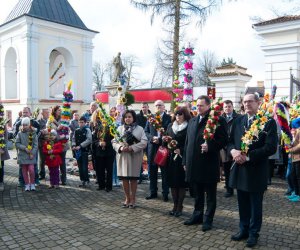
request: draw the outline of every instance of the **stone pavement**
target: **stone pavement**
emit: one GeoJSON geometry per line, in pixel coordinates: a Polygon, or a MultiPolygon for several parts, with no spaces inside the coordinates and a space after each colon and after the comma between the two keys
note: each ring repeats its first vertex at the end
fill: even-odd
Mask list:
{"type": "MultiPolygon", "coordinates": [[[[36,192],[23,192],[21,188],[17,188],[17,173],[18,169],[15,160],[8,160],[5,167],[5,190],[0,193],[0,249],[175,249],[244,249],[245,242],[232,242],[229,237],[238,230],[238,217],[236,196],[228,199],[223,198],[224,190],[224,183],[218,184],[218,201],[213,230],[203,233],[200,226],[184,226],[183,221],[188,218],[193,210],[193,200],[188,195],[185,200],[183,216],[178,218],[171,217],[167,213],[172,207],[171,201],[166,203],[159,199],[148,201],[144,199],[149,185],[145,183],[138,186],[137,199],[138,208],[134,209],[122,209],[123,193],[120,188],[114,188],[112,192],[98,191],[93,181],[90,188],[78,188],[79,181],[78,177],[68,175],[68,185],[56,190],[48,190],[48,181],[43,183],[38,187],[36,192]]],[[[287,201],[283,194],[286,188],[285,182],[275,178],[273,184],[267,192],[264,202],[264,220],[260,238],[256,249],[300,249],[300,203],[293,204],[287,201]]],[[[11,156],[15,157],[15,152],[11,151],[11,156]]]]}

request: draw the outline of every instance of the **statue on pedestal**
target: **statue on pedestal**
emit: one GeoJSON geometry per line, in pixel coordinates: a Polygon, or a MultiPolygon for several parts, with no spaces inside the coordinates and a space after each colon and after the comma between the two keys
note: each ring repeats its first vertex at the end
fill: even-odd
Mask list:
{"type": "Polygon", "coordinates": [[[121,57],[121,53],[119,52],[117,56],[113,59],[114,72],[113,79],[112,77],[113,82],[118,82],[122,73],[124,72],[125,68],[122,63],[121,57]]]}

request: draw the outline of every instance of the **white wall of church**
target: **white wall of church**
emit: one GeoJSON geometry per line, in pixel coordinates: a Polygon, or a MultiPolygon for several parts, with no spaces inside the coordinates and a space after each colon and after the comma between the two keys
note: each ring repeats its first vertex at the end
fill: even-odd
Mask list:
{"type": "MultiPolygon", "coordinates": [[[[256,27],[255,28],[258,34],[264,39],[261,47],[265,54],[265,84],[266,92],[270,92],[273,85],[277,85],[277,92],[276,97],[279,99],[290,96],[290,72],[297,78],[300,79],[300,35],[300,21],[292,21],[290,22],[286,22],[256,27]]],[[[292,87],[295,91],[296,87],[292,87]]]]}
{"type": "MultiPolygon", "coordinates": [[[[39,59],[40,72],[44,72],[39,79],[40,82],[47,82],[48,84],[44,84],[40,87],[39,94],[44,99],[50,98],[49,84],[49,80],[53,72],[49,72],[50,60],[50,55],[52,50],[56,49],[64,55],[65,63],[64,67],[65,67],[66,76],[62,80],[62,84],[67,84],[69,80],[73,80],[73,84],[72,90],[73,90],[75,99],[82,100],[89,103],[92,99],[92,78],[90,78],[90,82],[86,82],[87,75],[92,75],[92,67],[86,66],[87,64],[92,66],[92,37],[87,37],[87,35],[78,33],[78,29],[55,24],[51,24],[49,28],[43,25],[43,21],[39,20],[40,24],[38,24],[39,30],[39,54],[41,55],[39,59]],[[87,53],[85,47],[86,43],[90,44],[90,56],[86,57],[87,53]],[[58,27],[64,31],[60,30],[58,37],[58,27]],[[87,39],[87,43],[83,41],[87,39]]],[[[58,66],[54,64],[54,68],[58,66]]]]}
{"type": "MultiPolygon", "coordinates": [[[[61,98],[50,98],[50,91],[49,87],[51,74],[54,69],[49,69],[50,65],[50,55],[53,50],[57,50],[64,56],[66,76],[62,80],[62,84],[67,84],[69,80],[73,80],[72,92],[74,93],[74,99],[78,101],[72,104],[72,109],[81,112],[85,111],[92,100],[92,55],[93,47],[92,40],[96,33],[25,16],[4,25],[0,29],[0,97],[4,104],[6,110],[12,111],[12,120],[14,121],[17,117],[17,112],[21,110],[24,106],[28,106],[35,110],[36,107],[45,108],[61,103],[61,98]],[[10,48],[13,48],[16,54],[16,64],[14,66],[15,78],[11,70],[9,71],[10,77],[5,72],[5,56],[10,48]],[[16,79],[16,85],[11,85],[12,77],[16,79]],[[10,79],[10,83],[6,84],[7,80],[6,77],[10,79]]],[[[6,62],[14,61],[13,57],[6,62]]]]}

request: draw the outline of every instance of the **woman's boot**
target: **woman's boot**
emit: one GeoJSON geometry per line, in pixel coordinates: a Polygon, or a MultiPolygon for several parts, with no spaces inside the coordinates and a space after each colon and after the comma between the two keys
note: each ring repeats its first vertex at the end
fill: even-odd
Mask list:
{"type": "Polygon", "coordinates": [[[173,215],[171,216],[175,215],[176,211],[177,211],[178,195],[178,190],[175,188],[171,188],[171,192],[173,201],[174,206],[173,204],[173,208],[170,212],[169,210],[169,215],[173,215]]]}
{"type": "Polygon", "coordinates": [[[183,203],[185,196],[186,191],[185,188],[179,188],[178,191],[178,200],[177,209],[174,215],[176,217],[178,217],[182,215],[183,203]]]}

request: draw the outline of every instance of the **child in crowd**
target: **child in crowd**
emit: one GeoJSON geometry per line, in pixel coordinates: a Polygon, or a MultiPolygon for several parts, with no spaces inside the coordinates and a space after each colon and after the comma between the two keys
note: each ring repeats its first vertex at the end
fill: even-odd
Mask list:
{"type": "Polygon", "coordinates": [[[289,200],[293,202],[299,202],[300,200],[300,118],[296,118],[298,119],[293,120],[291,124],[292,129],[292,133],[294,137],[293,141],[292,146],[289,150],[292,160],[292,168],[290,174],[290,178],[292,186],[294,190],[290,196],[288,196],[289,200]]]}
{"type": "Polygon", "coordinates": [[[92,134],[90,128],[87,127],[86,122],[87,122],[86,117],[82,116],[79,120],[79,128],[76,129],[74,135],[72,139],[72,148],[75,152],[76,157],[79,170],[80,179],[83,183],[78,187],[84,187],[89,183],[88,166],[88,154],[92,140],[92,134]]]}
{"type": "Polygon", "coordinates": [[[61,165],[62,161],[61,156],[60,156],[63,151],[63,145],[61,141],[57,141],[57,132],[53,129],[52,129],[49,134],[45,136],[46,141],[44,143],[43,148],[43,152],[46,156],[45,163],[48,166],[50,178],[50,187],[48,188],[59,188],[59,166],[61,165]]]}
{"type": "Polygon", "coordinates": [[[25,184],[25,191],[35,191],[35,181],[34,164],[36,164],[36,156],[38,148],[38,140],[36,132],[36,129],[30,126],[30,119],[27,117],[23,117],[21,123],[21,127],[17,135],[15,144],[18,151],[18,164],[20,164],[25,184]]]}

